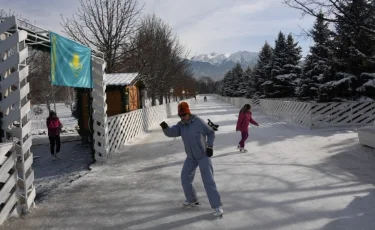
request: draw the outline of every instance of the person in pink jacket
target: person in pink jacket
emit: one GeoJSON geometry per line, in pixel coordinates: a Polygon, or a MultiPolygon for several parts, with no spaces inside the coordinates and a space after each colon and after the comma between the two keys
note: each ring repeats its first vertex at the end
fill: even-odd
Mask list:
{"type": "Polygon", "coordinates": [[[249,104],[245,104],[243,108],[240,111],[238,118],[236,129],[236,131],[240,131],[241,133],[241,140],[239,143],[238,147],[240,150],[240,152],[246,152],[248,151],[244,148],[245,146],[245,142],[247,139],[249,135],[249,130],[248,132],[249,125],[250,123],[254,125],[259,126],[259,124],[255,121],[252,118],[251,107],[249,104]]]}
{"type": "Polygon", "coordinates": [[[54,159],[59,158],[57,154],[60,152],[61,144],[60,137],[60,133],[61,129],[63,126],[60,121],[55,112],[54,111],[50,111],[49,116],[47,119],[46,124],[48,129],[48,133],[50,144],[50,148],[51,154],[54,159]],[[56,147],[56,153],[55,150],[55,145],[56,147]]]}

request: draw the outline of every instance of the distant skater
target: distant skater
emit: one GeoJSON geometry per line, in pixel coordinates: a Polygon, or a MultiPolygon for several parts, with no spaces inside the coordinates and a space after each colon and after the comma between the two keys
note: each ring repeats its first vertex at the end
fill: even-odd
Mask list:
{"type": "Polygon", "coordinates": [[[207,102],[207,98],[208,97],[204,96],[204,102],[207,102]]]}
{"type": "Polygon", "coordinates": [[[59,159],[58,154],[60,151],[61,146],[60,133],[61,129],[63,126],[60,121],[55,112],[51,110],[47,119],[46,124],[48,129],[48,133],[50,144],[50,152],[54,160],[55,159],[59,159]],[[55,152],[55,148],[56,146],[56,150],[55,152]]]}
{"type": "Polygon", "coordinates": [[[250,123],[254,125],[259,126],[259,124],[255,121],[252,118],[251,107],[249,104],[245,104],[243,108],[240,110],[237,123],[236,130],[241,132],[241,139],[238,145],[238,147],[240,150],[240,152],[247,152],[247,149],[245,149],[245,142],[247,139],[249,135],[249,125],[250,123]]]}

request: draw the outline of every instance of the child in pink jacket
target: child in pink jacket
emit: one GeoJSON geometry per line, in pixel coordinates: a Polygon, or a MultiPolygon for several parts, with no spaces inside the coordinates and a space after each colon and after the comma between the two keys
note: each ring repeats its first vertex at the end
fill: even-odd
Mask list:
{"type": "Polygon", "coordinates": [[[241,135],[242,139],[241,140],[239,143],[238,147],[240,150],[240,152],[246,152],[248,151],[244,148],[245,146],[245,142],[247,139],[249,135],[248,131],[249,125],[250,123],[254,125],[259,126],[259,124],[255,121],[252,118],[251,107],[249,104],[245,104],[243,108],[240,111],[238,118],[236,129],[236,131],[241,131],[241,135]]]}
{"type": "Polygon", "coordinates": [[[60,133],[61,129],[63,126],[60,121],[55,112],[54,111],[50,111],[49,116],[47,119],[46,124],[48,129],[48,133],[50,144],[50,148],[51,154],[54,159],[58,158],[57,154],[60,152],[61,144],[60,137],[60,133]],[[56,153],[55,150],[55,145],[56,147],[56,153]]]}

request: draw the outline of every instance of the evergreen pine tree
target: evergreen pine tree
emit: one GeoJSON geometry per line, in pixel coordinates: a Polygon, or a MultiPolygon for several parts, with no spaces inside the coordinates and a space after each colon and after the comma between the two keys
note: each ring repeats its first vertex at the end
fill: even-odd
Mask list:
{"type": "Polygon", "coordinates": [[[275,76],[282,75],[284,72],[283,68],[287,63],[287,59],[286,40],[285,35],[280,31],[277,39],[275,42],[274,52],[273,53],[272,62],[271,79],[277,77],[275,76]]]}
{"type": "Polygon", "coordinates": [[[320,13],[317,18],[315,23],[313,27],[310,31],[314,44],[310,49],[310,51],[306,58],[302,79],[301,80],[296,94],[300,97],[312,99],[315,98],[319,98],[321,93],[320,92],[321,85],[325,83],[330,79],[331,69],[330,63],[332,58],[332,47],[331,32],[329,29],[329,24],[323,20],[324,14],[320,13]]]}
{"type": "Polygon", "coordinates": [[[285,36],[282,32],[279,32],[278,38],[275,42],[275,46],[272,61],[271,79],[262,84],[264,88],[267,97],[289,97],[294,96],[296,81],[299,76],[301,69],[299,66],[299,61],[301,57],[301,49],[298,45],[298,43],[295,43],[291,34],[286,41],[285,36]]]}
{"type": "Polygon", "coordinates": [[[223,80],[222,88],[222,92],[223,96],[229,97],[233,97],[235,93],[235,84],[233,75],[232,71],[228,71],[223,80]]]}
{"type": "Polygon", "coordinates": [[[284,70],[284,75],[289,75],[290,77],[285,79],[289,80],[288,85],[293,85],[293,92],[289,92],[291,96],[294,96],[296,87],[299,83],[301,81],[302,67],[300,64],[300,61],[302,57],[301,52],[302,54],[302,49],[298,44],[298,42],[294,42],[294,38],[293,38],[292,34],[289,34],[287,38],[286,44],[287,60],[287,64],[283,66],[284,70]]]}
{"type": "Polygon", "coordinates": [[[273,50],[271,46],[266,42],[265,43],[261,50],[259,54],[259,58],[255,67],[252,75],[250,75],[250,87],[251,91],[249,97],[260,97],[265,94],[264,93],[261,86],[263,83],[270,79],[271,75],[273,50]]]}
{"type": "Polygon", "coordinates": [[[255,85],[254,73],[252,69],[249,66],[245,71],[245,79],[247,86],[247,91],[245,95],[248,98],[252,98],[254,97],[256,92],[255,85]]]}
{"type": "Polygon", "coordinates": [[[243,70],[240,64],[238,63],[232,70],[233,82],[233,86],[232,84],[233,90],[233,96],[238,97],[244,97],[247,91],[247,83],[245,79],[245,75],[243,70]]]}
{"type": "Polygon", "coordinates": [[[222,96],[227,96],[227,85],[226,87],[228,80],[228,76],[229,72],[227,72],[224,77],[220,86],[220,91],[222,96]]]}
{"type": "MultiPolygon", "coordinates": [[[[355,27],[346,23],[342,19],[343,15],[337,15],[337,21],[335,28],[334,53],[335,59],[334,57],[333,69],[335,73],[329,82],[325,83],[321,88],[322,93],[326,94],[329,100],[334,97],[354,99],[354,98],[359,96],[363,92],[359,90],[365,88],[364,94],[371,94],[371,92],[374,88],[363,87],[368,81],[368,75],[366,74],[362,75],[362,73],[371,73],[375,72],[375,63],[373,58],[375,55],[375,38],[373,34],[360,27],[355,27]],[[366,90],[370,90],[370,92],[366,92],[366,90]]],[[[346,15],[356,15],[357,24],[368,24],[373,26],[375,23],[374,17],[375,9],[373,2],[366,0],[355,0],[341,3],[341,6],[346,15]]]]}
{"type": "MultiPolygon", "coordinates": [[[[298,68],[300,60],[302,57],[301,52],[302,54],[302,49],[298,44],[298,42],[294,42],[294,38],[293,38],[292,34],[289,34],[286,41],[286,65],[291,65],[292,67],[290,68],[298,68]]],[[[285,66],[284,67],[285,69],[285,66]]]]}

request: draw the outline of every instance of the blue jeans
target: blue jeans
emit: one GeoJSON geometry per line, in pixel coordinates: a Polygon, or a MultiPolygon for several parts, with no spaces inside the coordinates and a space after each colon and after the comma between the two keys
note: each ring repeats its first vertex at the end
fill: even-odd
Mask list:
{"type": "Polygon", "coordinates": [[[214,180],[214,175],[211,158],[207,157],[205,157],[195,160],[190,158],[186,158],[183,167],[181,174],[181,179],[182,185],[185,195],[187,201],[193,203],[198,201],[197,195],[195,190],[192,184],[194,180],[196,168],[199,166],[202,178],[204,185],[211,207],[212,208],[217,208],[222,206],[221,199],[216,187],[216,184],[214,180]]]}

